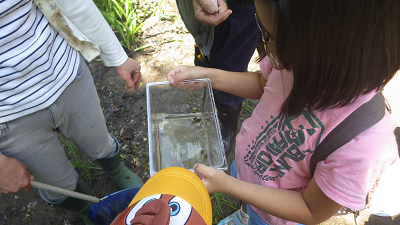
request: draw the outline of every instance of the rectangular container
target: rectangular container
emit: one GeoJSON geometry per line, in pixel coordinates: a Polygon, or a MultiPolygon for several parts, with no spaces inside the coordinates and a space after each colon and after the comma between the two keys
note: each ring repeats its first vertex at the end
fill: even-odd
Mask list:
{"type": "Polygon", "coordinates": [[[146,88],[148,127],[148,132],[150,176],[154,175],[158,171],[167,167],[182,167],[193,171],[193,164],[200,163],[219,169],[226,170],[227,166],[226,158],[220,131],[211,85],[209,79],[198,79],[193,81],[183,81],[186,82],[203,82],[205,87],[197,90],[187,91],[177,89],[170,85],[168,81],[160,82],[147,83],[146,88]]]}

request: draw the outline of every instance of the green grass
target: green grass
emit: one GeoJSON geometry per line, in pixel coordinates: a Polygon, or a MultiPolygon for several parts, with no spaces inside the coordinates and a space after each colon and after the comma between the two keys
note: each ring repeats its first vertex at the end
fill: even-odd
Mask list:
{"type": "Polygon", "coordinates": [[[247,111],[251,113],[252,113],[256,105],[256,103],[251,99],[245,99],[242,103],[242,108],[247,111]]]}
{"type": "MultiPolygon", "coordinates": [[[[129,51],[133,50],[133,45],[135,43],[139,40],[138,37],[139,32],[143,29],[146,24],[164,18],[172,19],[172,17],[176,15],[168,14],[162,14],[162,5],[163,1],[160,2],[152,0],[94,0],[96,5],[112,29],[117,32],[122,46],[126,47],[129,51]]],[[[136,51],[146,48],[151,47],[151,43],[134,49],[136,51]]]]}
{"type": "Polygon", "coordinates": [[[92,184],[96,179],[93,173],[93,170],[101,170],[101,168],[99,167],[91,161],[89,160],[82,160],[78,153],[77,147],[74,144],[71,140],[60,137],[60,140],[67,154],[68,158],[74,169],[78,171],[79,175],[85,180],[92,184]]]}
{"type": "Polygon", "coordinates": [[[225,194],[221,193],[215,193],[210,196],[211,197],[212,209],[212,224],[216,224],[221,220],[228,216],[235,211],[240,208],[240,204],[239,200],[233,198],[225,194]]]}

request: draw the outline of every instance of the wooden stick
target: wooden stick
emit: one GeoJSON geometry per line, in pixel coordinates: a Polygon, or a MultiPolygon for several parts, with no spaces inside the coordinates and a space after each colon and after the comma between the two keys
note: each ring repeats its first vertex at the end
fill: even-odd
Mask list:
{"type": "Polygon", "coordinates": [[[57,187],[39,182],[35,181],[31,181],[31,183],[32,187],[56,193],[65,195],[76,198],[92,202],[96,203],[100,202],[100,199],[96,197],[80,193],[57,187]]]}

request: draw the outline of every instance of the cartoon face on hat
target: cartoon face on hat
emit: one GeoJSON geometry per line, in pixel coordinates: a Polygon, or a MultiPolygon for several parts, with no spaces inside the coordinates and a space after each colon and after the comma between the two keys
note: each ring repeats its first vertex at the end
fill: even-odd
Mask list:
{"type": "Polygon", "coordinates": [[[186,201],[179,197],[166,194],[158,194],[149,196],[142,199],[129,207],[121,213],[113,223],[114,224],[121,224],[125,225],[138,224],[149,224],[166,225],[170,224],[177,225],[206,225],[205,222],[197,211],[186,201]]]}
{"type": "Polygon", "coordinates": [[[170,167],[160,171],[150,178],[139,191],[134,198],[129,206],[113,221],[112,225],[202,225],[211,225],[211,203],[208,192],[200,179],[192,172],[184,168],[170,167]]]}

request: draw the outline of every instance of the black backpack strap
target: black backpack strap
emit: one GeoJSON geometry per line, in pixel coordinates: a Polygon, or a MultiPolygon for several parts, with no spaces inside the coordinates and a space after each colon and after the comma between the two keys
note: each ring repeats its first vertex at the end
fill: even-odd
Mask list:
{"type": "Polygon", "coordinates": [[[357,136],[381,120],[385,114],[385,100],[382,92],[378,92],[371,100],[365,103],[358,108],[352,113],[328,134],[326,138],[318,145],[313,154],[310,161],[310,167],[311,177],[314,176],[315,168],[317,163],[327,158],[334,151],[350,141],[357,136]]]}

